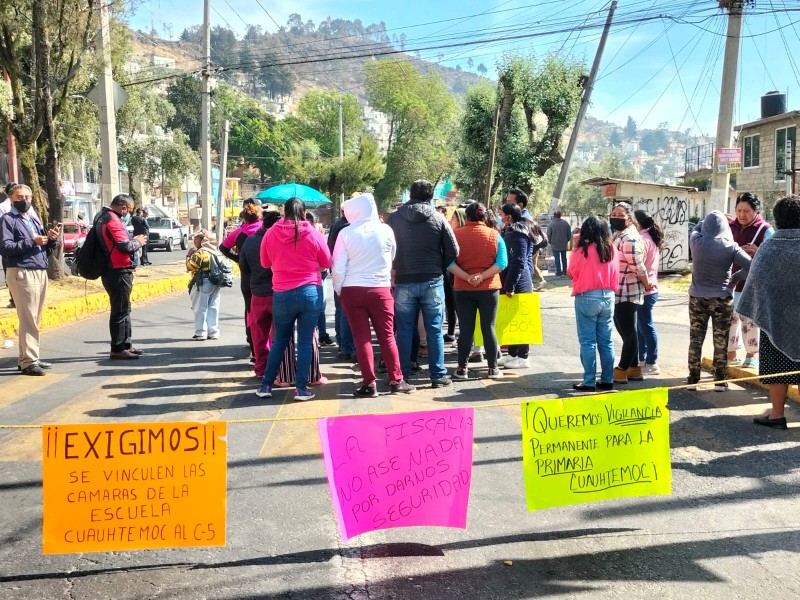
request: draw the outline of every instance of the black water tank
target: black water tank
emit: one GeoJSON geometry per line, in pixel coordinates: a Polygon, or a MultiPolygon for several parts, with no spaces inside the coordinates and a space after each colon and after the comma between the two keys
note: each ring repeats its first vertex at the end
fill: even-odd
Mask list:
{"type": "Polygon", "coordinates": [[[761,119],[766,118],[782,114],[786,112],[786,95],[778,91],[769,91],[761,97],[761,119]]]}

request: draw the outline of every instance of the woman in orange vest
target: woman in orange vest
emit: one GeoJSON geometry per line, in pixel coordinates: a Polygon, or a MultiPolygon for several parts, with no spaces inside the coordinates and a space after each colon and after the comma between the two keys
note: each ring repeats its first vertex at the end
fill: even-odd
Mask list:
{"type": "Polygon", "coordinates": [[[459,248],[458,258],[447,269],[455,275],[454,294],[460,330],[458,341],[458,367],[452,379],[463,380],[468,379],[467,363],[473,343],[476,315],[480,312],[480,322],[489,370],[489,378],[496,379],[504,376],[497,365],[498,345],[495,328],[501,282],[499,274],[506,267],[508,260],[504,241],[497,230],[488,226],[486,222],[486,209],[481,203],[475,202],[466,207],[466,224],[454,232],[459,248]]]}

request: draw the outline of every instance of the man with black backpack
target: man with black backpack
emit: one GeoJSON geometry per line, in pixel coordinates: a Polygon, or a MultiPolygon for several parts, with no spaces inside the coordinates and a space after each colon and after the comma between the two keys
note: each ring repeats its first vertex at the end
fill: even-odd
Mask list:
{"type": "Polygon", "coordinates": [[[106,257],[101,278],[104,287],[109,296],[111,309],[109,323],[111,342],[110,359],[119,360],[138,359],[143,352],[132,345],[131,298],[134,271],[138,262],[137,252],[148,239],[143,235],[137,235],[131,238],[126,227],[134,206],[133,198],[126,194],[120,194],[113,198],[110,207],[103,207],[94,224],[95,230],[100,239],[100,245],[106,257]]]}

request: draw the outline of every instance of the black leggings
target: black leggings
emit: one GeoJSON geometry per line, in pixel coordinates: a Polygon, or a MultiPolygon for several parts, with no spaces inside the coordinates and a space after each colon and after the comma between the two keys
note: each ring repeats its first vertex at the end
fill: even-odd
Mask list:
{"type": "Polygon", "coordinates": [[[631,367],[636,367],[639,365],[638,352],[638,340],[636,328],[636,317],[638,305],[632,302],[620,302],[615,305],[614,314],[614,323],[617,331],[622,338],[623,342],[619,365],[619,369],[626,370],[631,367]]]}
{"type": "Polygon", "coordinates": [[[460,335],[458,339],[458,367],[466,367],[473,343],[476,316],[479,311],[482,336],[488,364],[490,368],[496,368],[498,344],[495,329],[499,298],[499,290],[457,290],[453,293],[460,326],[460,335]]]}
{"type": "Polygon", "coordinates": [[[445,303],[447,318],[447,335],[454,335],[457,320],[453,286],[453,275],[450,273],[445,273],[443,280],[445,299],[445,303]]]}

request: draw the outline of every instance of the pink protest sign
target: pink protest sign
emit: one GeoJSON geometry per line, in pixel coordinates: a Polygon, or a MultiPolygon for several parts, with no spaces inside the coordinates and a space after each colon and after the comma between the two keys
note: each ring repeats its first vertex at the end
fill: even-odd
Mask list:
{"type": "Polygon", "coordinates": [[[366,415],[324,418],[318,422],[327,476],[342,540],[373,530],[412,526],[441,526],[465,528],[472,472],[473,408],[442,410],[381,415],[366,415]]]}

